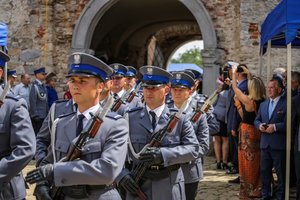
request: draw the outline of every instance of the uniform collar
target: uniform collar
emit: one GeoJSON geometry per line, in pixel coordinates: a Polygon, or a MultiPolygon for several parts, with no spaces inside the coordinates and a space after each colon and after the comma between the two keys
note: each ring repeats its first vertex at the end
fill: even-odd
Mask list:
{"type": "Polygon", "coordinates": [[[152,110],[146,105],[147,112],[149,113],[149,111],[153,111],[155,113],[157,118],[159,118],[164,110],[165,106],[165,104],[162,105],[158,107],[153,110],[152,110]]]}
{"type": "Polygon", "coordinates": [[[93,114],[99,109],[100,105],[100,104],[97,103],[97,104],[92,107],[91,107],[83,112],[84,113],[80,113],[78,109],[77,111],[77,115],[82,114],[84,115],[87,120],[91,119],[91,117],[90,113],[94,113],[93,114]]]}

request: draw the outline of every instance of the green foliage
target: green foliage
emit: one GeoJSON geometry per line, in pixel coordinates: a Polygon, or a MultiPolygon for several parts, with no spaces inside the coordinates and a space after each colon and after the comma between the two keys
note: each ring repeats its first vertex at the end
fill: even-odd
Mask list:
{"type": "Polygon", "coordinates": [[[171,63],[193,63],[199,66],[202,66],[202,58],[201,53],[199,48],[195,47],[191,48],[193,49],[189,49],[185,52],[181,54],[179,54],[178,58],[175,58],[171,59],[171,63]]]}

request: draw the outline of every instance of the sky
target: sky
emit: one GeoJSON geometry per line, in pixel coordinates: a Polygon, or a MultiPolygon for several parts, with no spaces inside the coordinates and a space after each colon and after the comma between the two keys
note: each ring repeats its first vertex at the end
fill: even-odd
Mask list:
{"type": "Polygon", "coordinates": [[[194,41],[187,43],[182,46],[173,54],[172,58],[176,58],[180,55],[178,54],[181,54],[185,52],[190,49],[194,48],[195,47],[199,47],[197,48],[203,49],[203,41],[201,40],[197,40],[195,41],[194,41]]]}

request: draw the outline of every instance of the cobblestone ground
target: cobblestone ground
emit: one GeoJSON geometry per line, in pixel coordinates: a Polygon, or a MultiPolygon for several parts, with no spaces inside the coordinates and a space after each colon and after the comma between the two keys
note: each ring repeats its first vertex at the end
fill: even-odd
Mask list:
{"type": "MultiPolygon", "coordinates": [[[[215,170],[215,161],[213,157],[205,157],[204,168],[204,179],[200,183],[198,188],[198,192],[196,200],[238,200],[239,184],[229,184],[227,181],[233,179],[237,176],[233,175],[228,175],[222,170],[215,170]]],[[[35,200],[35,197],[32,195],[33,191],[34,185],[30,185],[30,189],[27,190],[27,200],[35,200]]],[[[29,171],[34,168],[34,160],[24,169],[24,175],[29,171]]],[[[291,189],[292,193],[290,199],[295,199],[295,191],[291,189]]]]}

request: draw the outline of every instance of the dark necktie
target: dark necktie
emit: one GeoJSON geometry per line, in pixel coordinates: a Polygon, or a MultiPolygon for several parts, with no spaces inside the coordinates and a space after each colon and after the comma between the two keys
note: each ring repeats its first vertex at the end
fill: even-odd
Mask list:
{"type": "Polygon", "coordinates": [[[119,97],[117,93],[114,93],[113,96],[116,101],[119,97]]]}
{"type": "Polygon", "coordinates": [[[151,111],[149,111],[150,116],[151,114],[152,120],[151,118],[152,126],[153,130],[155,130],[156,124],[156,116],[155,112],[151,111]]]}
{"type": "Polygon", "coordinates": [[[86,117],[82,114],[79,114],[78,116],[77,127],[76,136],[78,136],[81,132],[83,129],[83,119],[86,117]]]}

